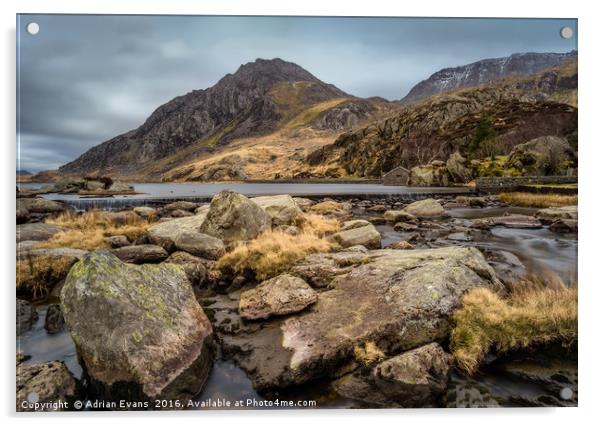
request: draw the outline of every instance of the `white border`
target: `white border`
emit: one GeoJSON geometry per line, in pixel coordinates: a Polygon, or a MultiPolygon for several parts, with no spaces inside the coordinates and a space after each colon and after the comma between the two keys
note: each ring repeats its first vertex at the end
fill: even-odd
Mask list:
{"type": "Polygon", "coordinates": [[[147,424],[162,424],[167,421],[226,422],[263,425],[270,423],[304,424],[318,420],[364,425],[373,422],[460,424],[496,425],[519,424],[527,421],[567,425],[596,418],[600,391],[600,320],[602,283],[599,279],[600,251],[600,232],[595,218],[600,215],[600,169],[602,165],[600,102],[601,71],[598,42],[602,40],[600,16],[593,1],[562,1],[528,2],[524,0],[508,0],[493,2],[461,0],[396,2],[381,0],[302,0],[295,2],[272,0],[231,0],[227,1],[155,0],[126,1],[122,0],[87,1],[61,0],[32,0],[6,1],[0,3],[3,35],[2,52],[2,115],[2,201],[2,262],[4,294],[3,327],[5,342],[2,352],[1,405],[10,423],[17,419],[14,414],[14,301],[13,284],[14,280],[15,96],[15,17],[16,13],[221,14],[252,15],[437,16],[482,17],[546,17],[579,19],[580,154],[580,239],[579,243],[580,311],[579,409],[548,409],[396,410],[260,412],[128,413],[92,413],[88,415],[77,414],[34,416],[18,416],[20,422],[50,425],[73,421],[100,424],[119,419],[130,420],[141,416],[147,424]]]}

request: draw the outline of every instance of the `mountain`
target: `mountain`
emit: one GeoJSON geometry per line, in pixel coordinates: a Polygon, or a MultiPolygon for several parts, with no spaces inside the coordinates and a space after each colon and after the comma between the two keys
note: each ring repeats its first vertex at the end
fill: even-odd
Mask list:
{"type": "MultiPolygon", "coordinates": [[[[298,65],[277,58],[270,60],[260,59],[240,66],[234,74],[227,74],[213,86],[204,90],[195,90],[185,95],[177,97],[156,109],[141,126],[92,148],[75,160],[59,168],[59,173],[65,175],[106,174],[135,177],[146,179],[186,179],[195,170],[188,168],[188,174],[182,172],[179,167],[191,162],[215,155],[236,140],[269,135],[286,125],[294,126],[295,119],[302,125],[308,120],[317,119],[316,130],[342,130],[368,117],[378,109],[378,102],[364,101],[347,94],[331,84],[326,84],[298,65]],[[343,104],[349,105],[345,110],[340,110],[343,104]],[[322,113],[330,114],[322,117],[322,113]]],[[[213,176],[199,176],[200,181],[213,176]]]]}
{"type": "Polygon", "coordinates": [[[535,74],[547,68],[557,66],[568,60],[577,58],[577,50],[566,53],[516,53],[506,57],[481,60],[470,64],[452,68],[446,68],[436,72],[427,79],[415,85],[401,101],[404,104],[411,104],[433,95],[457,89],[473,87],[488,83],[501,78],[513,76],[527,76],[535,74]]]}
{"type": "Polygon", "coordinates": [[[32,175],[32,173],[26,170],[17,170],[16,172],[17,176],[27,176],[32,175]]]}
{"type": "Polygon", "coordinates": [[[389,118],[377,121],[354,131],[343,133],[333,144],[325,146],[311,153],[306,160],[309,168],[341,167],[346,174],[362,177],[376,178],[398,166],[409,168],[436,160],[446,160],[451,153],[458,150],[463,154],[478,158],[508,154],[514,146],[539,136],[553,135],[567,137],[572,141],[576,141],[577,129],[577,72],[576,59],[529,77],[510,77],[474,88],[462,89],[433,96],[402,110],[389,118]],[[492,136],[484,146],[476,147],[473,142],[478,132],[484,129],[492,136]]]}

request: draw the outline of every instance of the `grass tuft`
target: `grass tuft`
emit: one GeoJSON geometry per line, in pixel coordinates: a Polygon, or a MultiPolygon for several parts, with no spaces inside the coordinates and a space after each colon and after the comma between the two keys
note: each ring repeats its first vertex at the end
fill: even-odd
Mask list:
{"type": "Polygon", "coordinates": [[[504,193],[500,194],[500,200],[505,203],[518,206],[527,207],[545,208],[550,207],[558,207],[574,205],[578,205],[578,195],[572,195],[548,194],[543,194],[519,192],[512,192],[510,193],[504,193]]]}
{"type": "Polygon", "coordinates": [[[68,247],[87,250],[92,250],[109,247],[104,239],[109,236],[122,235],[127,236],[130,241],[134,241],[145,234],[148,227],[152,224],[152,220],[146,220],[134,214],[127,216],[127,220],[123,223],[116,223],[107,215],[100,211],[93,210],[79,214],[70,211],[63,213],[55,218],[46,220],[47,223],[59,225],[67,229],[56,234],[50,239],[41,243],[36,246],[38,248],[45,248],[68,247]]]}
{"type": "Polygon", "coordinates": [[[39,256],[35,257],[28,257],[17,261],[16,268],[16,284],[17,292],[27,294],[34,300],[45,297],[57,283],[66,277],[75,260],[74,258],[45,256],[39,256]]]}
{"type": "Polygon", "coordinates": [[[340,228],[337,221],[317,215],[308,214],[303,216],[300,233],[294,236],[279,230],[268,230],[249,242],[238,246],[218,260],[215,268],[222,273],[230,276],[239,274],[244,275],[252,274],[259,280],[264,280],[273,277],[286,270],[291,264],[300,260],[313,253],[327,252],[333,249],[336,244],[324,238],[327,234],[334,232],[340,228]]]}
{"type": "Polygon", "coordinates": [[[451,336],[451,344],[452,352],[460,368],[470,374],[474,373],[485,356],[492,350],[499,353],[528,347],[534,345],[556,342],[570,344],[577,341],[577,288],[549,288],[537,283],[531,283],[515,289],[508,298],[504,298],[488,289],[482,288],[473,289],[463,297],[463,307],[454,314],[454,326],[451,336]]]}

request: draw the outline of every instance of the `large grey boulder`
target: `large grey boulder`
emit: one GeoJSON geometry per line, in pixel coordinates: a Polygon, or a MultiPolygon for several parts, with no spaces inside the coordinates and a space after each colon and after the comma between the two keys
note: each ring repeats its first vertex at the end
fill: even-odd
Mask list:
{"type": "Polygon", "coordinates": [[[134,207],[133,211],[141,217],[147,219],[155,217],[157,215],[157,211],[155,208],[147,206],[137,206],[139,207],[134,207]]]}
{"type": "Polygon", "coordinates": [[[66,210],[66,206],[62,203],[56,201],[50,200],[40,197],[33,198],[21,198],[17,199],[16,204],[17,210],[21,209],[27,211],[31,213],[41,213],[45,214],[52,213],[57,213],[66,210]]]}
{"type": "Polygon", "coordinates": [[[305,270],[307,281],[326,281],[330,290],[321,293],[317,302],[309,309],[286,319],[274,320],[260,329],[243,327],[235,334],[223,334],[220,338],[225,347],[248,373],[256,388],[277,388],[305,382],[319,377],[330,376],[353,361],[354,349],[373,341],[383,354],[396,353],[448,338],[451,325],[451,316],[460,305],[462,296],[473,288],[484,287],[502,291],[503,286],[479,250],[472,248],[448,247],[439,249],[419,250],[378,250],[365,252],[355,251],[352,258],[347,252],[314,254],[307,257],[303,262],[314,266],[305,270]]]}
{"type": "Polygon", "coordinates": [[[191,286],[182,268],[174,264],[146,265],[138,266],[124,263],[107,251],[97,251],[90,254],[73,266],[67,278],[61,295],[66,323],[76,346],[77,352],[92,386],[102,398],[117,400],[125,398],[132,400],[177,399],[190,399],[200,391],[207,377],[212,358],[212,326],[196,300],[191,286]]]}
{"type": "Polygon", "coordinates": [[[427,199],[421,200],[411,203],[403,209],[407,213],[419,218],[429,218],[447,216],[447,213],[441,204],[437,201],[431,198],[427,199]]]}
{"type": "Polygon", "coordinates": [[[75,399],[77,395],[77,384],[74,378],[62,361],[53,361],[41,364],[18,365],[16,371],[16,410],[28,412],[39,411],[61,411],[75,399]],[[37,400],[31,401],[28,397],[33,394],[37,396],[37,400]],[[31,402],[37,402],[42,405],[35,406],[31,405],[31,402]],[[63,405],[56,404],[52,404],[61,401],[67,403],[63,405]]]}
{"type": "Polygon", "coordinates": [[[16,226],[16,242],[18,243],[22,241],[40,241],[47,240],[63,230],[61,226],[43,223],[28,223],[26,224],[21,224],[16,226]]]}
{"type": "Polygon", "coordinates": [[[255,320],[256,319],[265,319],[272,316],[278,316],[298,312],[317,301],[318,295],[305,281],[300,278],[287,274],[283,274],[263,282],[253,289],[247,290],[241,293],[239,305],[240,316],[245,319],[255,320]]]}
{"type": "Polygon", "coordinates": [[[183,268],[191,284],[198,286],[204,283],[208,274],[208,269],[213,262],[197,257],[183,251],[176,251],[169,256],[165,261],[167,263],[171,263],[179,265],[183,268]]]}
{"type": "Polygon", "coordinates": [[[258,205],[243,195],[233,191],[225,190],[214,196],[211,202],[208,214],[199,231],[220,239],[226,243],[249,240],[256,238],[262,232],[271,228],[271,217],[258,205]]]}
{"type": "Polygon", "coordinates": [[[286,195],[266,196],[252,198],[251,200],[260,206],[271,218],[272,222],[272,226],[287,225],[292,225],[296,224],[298,219],[302,213],[301,209],[290,195],[284,194],[286,195]]]}
{"type": "Polygon", "coordinates": [[[202,225],[206,218],[208,210],[208,207],[203,209],[197,209],[198,213],[192,216],[169,220],[155,224],[148,229],[147,233],[149,238],[153,243],[161,246],[168,251],[172,251],[175,247],[175,239],[180,233],[199,232],[202,225]]]}
{"type": "Polygon", "coordinates": [[[446,163],[446,168],[449,175],[452,181],[458,183],[465,183],[469,182],[472,178],[471,172],[466,166],[466,159],[457,151],[451,154],[446,163]]]}
{"type": "Polygon", "coordinates": [[[374,406],[397,407],[423,407],[435,406],[445,391],[453,359],[451,355],[445,352],[437,342],[411,350],[379,363],[368,372],[358,371],[343,377],[334,383],[334,389],[341,395],[351,399],[355,399],[374,406]]]}
{"type": "Polygon", "coordinates": [[[361,245],[367,248],[376,249],[381,248],[381,236],[377,229],[371,223],[367,222],[363,226],[348,228],[347,229],[336,233],[332,235],[333,240],[339,244],[344,248],[361,245]]]}
{"type": "Polygon", "coordinates": [[[193,202],[182,200],[165,205],[164,209],[168,211],[182,210],[187,211],[194,211],[198,206],[198,204],[193,202]]]}
{"type": "Polygon", "coordinates": [[[174,239],[175,247],[178,249],[199,257],[212,260],[216,260],[225,254],[225,247],[222,241],[218,238],[213,237],[209,235],[198,232],[182,232],[174,239]]]}
{"type": "Polygon", "coordinates": [[[516,168],[535,175],[554,175],[563,173],[566,170],[567,166],[571,167],[573,162],[576,158],[576,154],[566,139],[555,136],[542,136],[519,145],[515,146],[509,154],[507,162],[508,166],[516,168]]]}
{"type": "Polygon", "coordinates": [[[141,245],[134,245],[126,246],[111,250],[112,254],[118,257],[121,261],[138,264],[149,263],[157,263],[163,261],[168,257],[168,253],[163,247],[150,244],[143,244],[141,245]]]}

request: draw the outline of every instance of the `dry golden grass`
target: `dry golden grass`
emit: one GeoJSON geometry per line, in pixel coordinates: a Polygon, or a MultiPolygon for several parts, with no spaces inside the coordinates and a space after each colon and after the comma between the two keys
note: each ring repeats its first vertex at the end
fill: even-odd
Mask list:
{"type": "Polygon", "coordinates": [[[463,307],[454,314],[454,326],[451,336],[451,349],[459,366],[468,373],[474,373],[487,353],[493,350],[499,353],[528,347],[533,345],[557,342],[569,344],[577,341],[577,288],[550,288],[534,283],[530,283],[513,291],[508,298],[504,298],[488,289],[482,288],[475,289],[466,294],[463,299],[463,307]]]}
{"type": "Polygon", "coordinates": [[[500,201],[513,205],[525,207],[547,208],[548,207],[559,207],[573,205],[578,205],[578,195],[545,194],[514,192],[510,193],[504,193],[500,194],[500,201]]]}
{"type": "Polygon", "coordinates": [[[132,241],[144,235],[152,222],[141,218],[134,214],[128,215],[127,220],[123,223],[115,223],[106,213],[99,211],[93,210],[80,214],[70,212],[66,212],[52,219],[48,219],[46,222],[62,226],[67,230],[58,233],[48,240],[40,243],[35,247],[42,248],[69,247],[87,250],[91,250],[108,247],[104,237],[119,235],[125,235],[132,241]]]}
{"type": "Polygon", "coordinates": [[[368,341],[362,346],[354,346],[354,357],[356,361],[360,364],[364,366],[369,366],[381,361],[386,357],[382,350],[372,341],[368,341]]]}
{"type": "Polygon", "coordinates": [[[46,296],[55,284],[65,278],[76,259],[64,257],[38,256],[36,257],[28,257],[18,260],[16,266],[16,287],[18,292],[27,294],[34,300],[46,296]]]}
{"type": "Polygon", "coordinates": [[[314,205],[310,207],[310,211],[319,214],[344,213],[350,209],[346,208],[345,204],[333,201],[324,201],[314,205]]]}
{"type": "Polygon", "coordinates": [[[295,236],[279,230],[268,230],[249,242],[238,246],[218,260],[216,267],[220,272],[230,276],[240,274],[245,275],[251,273],[259,280],[265,280],[282,272],[293,263],[298,261],[310,254],[330,251],[335,247],[335,243],[329,241],[323,237],[339,229],[338,221],[315,215],[304,215],[300,226],[301,232],[295,236]]]}

